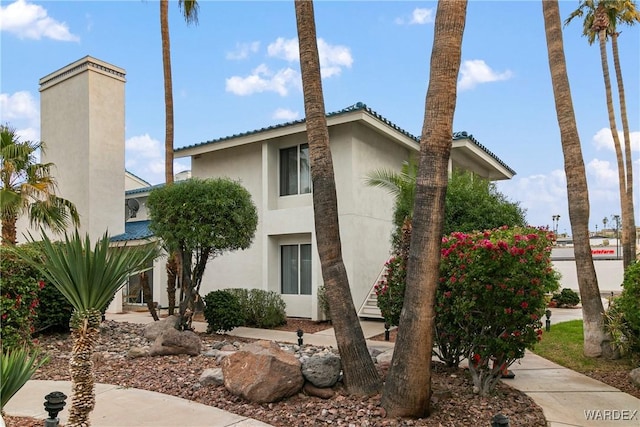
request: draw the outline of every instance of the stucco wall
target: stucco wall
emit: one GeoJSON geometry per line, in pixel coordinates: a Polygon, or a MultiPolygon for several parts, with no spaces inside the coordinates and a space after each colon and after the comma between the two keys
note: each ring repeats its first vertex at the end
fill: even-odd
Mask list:
{"type": "Polygon", "coordinates": [[[80,234],[88,232],[93,240],[108,231],[111,236],[125,232],[122,217],[124,202],[124,140],[125,128],[124,111],[125,89],[123,70],[92,58],[85,58],[73,64],[80,65],[84,62],[95,62],[118,72],[114,74],[92,66],[77,67],[69,66],[73,71],[67,74],[55,72],[41,80],[41,139],[48,147],[41,159],[45,162],[53,162],[56,166],[52,172],[58,183],[58,194],[74,203],[79,211],[81,223],[80,234]],[[51,80],[50,76],[60,73],[58,78],[51,80]]]}

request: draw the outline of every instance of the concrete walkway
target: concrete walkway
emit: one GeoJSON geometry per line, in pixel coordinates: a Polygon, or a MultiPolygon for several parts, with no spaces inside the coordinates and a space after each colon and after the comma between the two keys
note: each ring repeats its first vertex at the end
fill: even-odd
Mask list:
{"type": "MultiPolygon", "coordinates": [[[[551,427],[581,426],[588,427],[603,427],[607,426],[624,427],[640,427],[640,400],[600,382],[549,361],[528,351],[525,357],[511,367],[516,377],[503,382],[525,393],[541,406],[551,427]]],[[[115,386],[98,384],[96,388],[96,408],[91,416],[93,426],[158,426],[171,425],[194,426],[208,425],[223,426],[269,426],[264,423],[229,413],[213,407],[157,393],[134,389],[125,389],[115,386]]],[[[12,399],[5,409],[8,414],[32,416],[43,419],[47,416],[42,407],[43,397],[51,391],[59,390],[70,396],[70,384],[66,382],[29,381],[25,387],[12,399]]],[[[263,339],[293,343],[297,342],[297,335],[293,332],[247,328],[236,328],[228,334],[241,337],[263,339]]],[[[304,343],[322,346],[337,346],[332,328],[315,334],[303,334],[304,343]]],[[[581,318],[581,309],[552,309],[551,324],[581,318]]],[[[153,320],[147,313],[108,314],[107,319],[135,323],[148,323],[153,320]]],[[[365,337],[372,337],[384,332],[383,322],[361,321],[365,337]]],[[[383,350],[394,347],[391,342],[367,340],[368,345],[383,350]]],[[[206,331],[206,323],[193,323],[196,330],[206,331]]],[[[66,410],[60,414],[61,422],[66,421],[66,410]]]]}

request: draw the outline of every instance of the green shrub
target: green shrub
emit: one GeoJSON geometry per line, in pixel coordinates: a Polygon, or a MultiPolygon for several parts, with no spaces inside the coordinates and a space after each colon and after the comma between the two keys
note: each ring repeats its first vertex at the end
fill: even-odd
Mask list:
{"type": "Polygon", "coordinates": [[[629,343],[629,351],[633,354],[640,354],[640,263],[636,262],[626,269],[622,286],[623,290],[621,294],[615,301],[617,307],[622,314],[626,330],[626,337],[629,343]]]}
{"type": "Polygon", "coordinates": [[[271,291],[267,291],[260,289],[249,289],[234,288],[226,290],[238,298],[244,319],[244,326],[260,328],[271,328],[282,325],[286,323],[286,305],[278,293],[271,291]]]}
{"type": "Polygon", "coordinates": [[[578,294],[574,291],[568,288],[563,288],[560,293],[555,293],[552,298],[552,301],[556,301],[557,307],[574,307],[580,302],[580,298],[578,294]]]}
{"type": "Polygon", "coordinates": [[[204,298],[205,305],[204,310],[204,316],[208,324],[207,333],[216,333],[229,331],[236,327],[243,325],[244,319],[240,303],[237,297],[231,293],[225,290],[219,290],[208,293],[204,298]]]}
{"type": "Polygon", "coordinates": [[[69,324],[73,310],[73,307],[53,284],[44,283],[41,288],[39,294],[40,303],[36,310],[37,317],[34,325],[36,333],[68,332],[70,329],[69,324]]]}
{"type": "MultiPolygon", "coordinates": [[[[20,259],[11,249],[0,245],[0,271],[2,271],[2,286],[0,294],[0,316],[1,330],[0,341],[4,349],[31,345],[31,335],[34,330],[34,323],[36,316],[36,309],[39,303],[38,295],[39,287],[38,274],[36,270],[20,259]]],[[[25,247],[20,250],[28,251],[37,255],[37,250],[32,247],[25,247]]]]}

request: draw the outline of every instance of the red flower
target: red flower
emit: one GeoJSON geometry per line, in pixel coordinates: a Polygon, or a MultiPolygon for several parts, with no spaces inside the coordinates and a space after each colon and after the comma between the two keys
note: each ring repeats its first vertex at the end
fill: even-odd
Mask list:
{"type": "Polygon", "coordinates": [[[38,282],[39,288],[39,289],[43,289],[45,286],[45,282],[41,280],[38,282]]]}
{"type": "Polygon", "coordinates": [[[520,306],[524,309],[526,309],[528,307],[528,303],[525,301],[523,301],[520,306]]]}

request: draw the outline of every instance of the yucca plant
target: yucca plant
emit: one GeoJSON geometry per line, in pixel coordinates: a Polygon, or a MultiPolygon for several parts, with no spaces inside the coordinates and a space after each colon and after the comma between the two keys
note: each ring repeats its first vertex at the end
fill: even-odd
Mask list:
{"type": "Polygon", "coordinates": [[[36,370],[48,360],[48,357],[40,357],[41,354],[39,350],[30,350],[25,347],[18,347],[8,349],[3,351],[0,361],[0,413],[3,413],[5,405],[24,385],[29,380],[36,370]]]}
{"type": "Polygon", "coordinates": [[[117,291],[123,286],[130,275],[142,269],[158,256],[158,248],[155,244],[133,247],[109,247],[109,238],[106,233],[95,244],[92,250],[89,235],[82,239],[77,230],[72,236],[66,235],[63,242],[53,243],[43,232],[42,252],[45,262],[37,260],[24,253],[19,252],[21,256],[37,268],[47,281],[53,284],[61,292],[74,308],[70,323],[73,345],[70,363],[70,372],[72,383],[72,398],[67,427],[90,426],[89,415],[95,404],[93,363],[92,358],[95,346],[99,336],[102,311],[117,291]]]}

